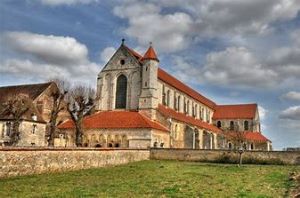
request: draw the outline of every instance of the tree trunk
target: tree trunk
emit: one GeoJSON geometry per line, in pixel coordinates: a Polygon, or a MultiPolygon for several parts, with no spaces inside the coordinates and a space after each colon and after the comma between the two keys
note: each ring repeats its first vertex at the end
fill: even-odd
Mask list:
{"type": "Polygon", "coordinates": [[[81,147],[82,145],[82,119],[78,120],[75,124],[76,133],[76,137],[75,142],[77,147],[81,147]]]}
{"type": "Polygon", "coordinates": [[[242,158],[243,152],[239,152],[239,165],[241,168],[242,164],[242,158]]]}
{"type": "Polygon", "coordinates": [[[20,121],[15,121],[13,122],[12,133],[10,134],[10,138],[11,144],[12,146],[16,146],[19,140],[19,131],[20,121]]]}
{"type": "Polygon", "coordinates": [[[48,145],[48,146],[53,147],[54,145],[54,141],[56,126],[56,122],[50,122],[49,130],[48,145]]]}

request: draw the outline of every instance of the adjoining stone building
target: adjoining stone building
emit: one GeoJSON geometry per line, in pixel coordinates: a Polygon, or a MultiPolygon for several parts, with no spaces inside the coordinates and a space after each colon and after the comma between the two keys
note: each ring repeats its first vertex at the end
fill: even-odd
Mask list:
{"type": "MultiPolygon", "coordinates": [[[[159,60],[152,45],[143,56],[128,47],[123,43],[98,75],[97,84],[97,102],[96,109],[98,112],[85,118],[83,122],[84,131],[83,138],[83,145],[87,146],[110,147],[127,147],[131,148],[136,147],[145,148],[152,147],[208,149],[224,149],[233,148],[233,140],[235,135],[243,131],[243,142],[248,145],[244,148],[251,149],[271,150],[271,141],[261,135],[257,105],[234,105],[228,106],[218,105],[183,83],[159,67],[159,60]],[[227,130],[228,122],[230,126],[231,120],[237,126],[231,130],[227,130]],[[252,116],[243,116],[249,113],[252,116]],[[252,108],[243,108],[250,106],[252,108]],[[227,116],[232,114],[236,116],[227,116]],[[248,122],[248,128],[245,127],[248,122]]],[[[71,120],[69,120],[59,126],[60,130],[68,134],[74,133],[74,126],[71,120]]]]}
{"type": "MultiPolygon", "coordinates": [[[[19,139],[17,146],[47,146],[47,125],[49,122],[53,104],[53,100],[51,94],[58,91],[57,85],[52,82],[47,83],[23,85],[0,87],[0,102],[3,103],[10,97],[16,96],[17,97],[21,95],[27,97],[32,103],[22,117],[19,129],[20,134],[19,139]]],[[[0,110],[0,146],[10,145],[9,144],[11,140],[10,135],[12,133],[14,120],[12,116],[0,110]]],[[[60,123],[64,121],[69,118],[68,111],[64,111],[59,114],[58,121],[56,122],[60,123]]],[[[62,134],[58,134],[55,140],[56,144],[60,143],[62,139],[65,143],[65,136],[62,134]]]]}

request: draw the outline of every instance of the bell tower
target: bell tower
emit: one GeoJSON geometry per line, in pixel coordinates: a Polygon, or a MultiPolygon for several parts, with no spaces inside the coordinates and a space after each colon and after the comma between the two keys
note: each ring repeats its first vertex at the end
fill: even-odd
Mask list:
{"type": "Polygon", "coordinates": [[[142,62],[142,86],[141,94],[139,98],[139,108],[140,112],[153,120],[157,119],[156,118],[156,109],[158,106],[158,81],[157,74],[159,61],[157,57],[156,53],[152,46],[151,42],[150,45],[148,49],[144,55],[141,60],[142,62]]]}

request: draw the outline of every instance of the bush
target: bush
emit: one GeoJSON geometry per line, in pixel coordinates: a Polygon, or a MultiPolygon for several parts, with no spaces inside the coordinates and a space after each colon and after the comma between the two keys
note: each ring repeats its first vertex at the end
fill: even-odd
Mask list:
{"type": "MultiPolygon", "coordinates": [[[[285,163],[281,160],[278,158],[263,159],[252,157],[244,157],[243,155],[242,162],[244,164],[254,164],[271,165],[284,165],[285,163]]],[[[224,153],[214,160],[210,161],[216,163],[220,163],[237,164],[239,161],[239,155],[235,155],[235,156],[224,153]]]]}

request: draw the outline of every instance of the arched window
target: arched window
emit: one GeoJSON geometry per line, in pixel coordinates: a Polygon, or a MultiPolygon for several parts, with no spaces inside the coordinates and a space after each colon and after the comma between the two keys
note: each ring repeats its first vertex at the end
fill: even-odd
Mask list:
{"type": "Polygon", "coordinates": [[[187,107],[186,98],[184,98],[184,113],[187,113],[187,107]]]}
{"type": "Polygon", "coordinates": [[[170,90],[168,90],[167,93],[167,106],[171,107],[170,106],[170,90]]]}
{"type": "Polygon", "coordinates": [[[116,109],[121,109],[126,108],[127,89],[127,80],[126,76],[122,75],[120,75],[117,80],[116,93],[116,109]]]}
{"type": "Polygon", "coordinates": [[[175,128],[174,139],[177,139],[178,137],[178,125],[176,123],[175,128]]]}
{"type": "Polygon", "coordinates": [[[195,108],[193,102],[192,105],[192,116],[195,117],[195,108]]]}
{"type": "Polygon", "coordinates": [[[175,91],[174,93],[174,99],[173,106],[175,110],[179,110],[177,108],[178,105],[177,104],[177,99],[175,91]]]}
{"type": "Polygon", "coordinates": [[[234,130],[234,122],[232,121],[230,121],[230,130],[234,130]]]}
{"type": "Polygon", "coordinates": [[[199,115],[201,120],[203,120],[202,109],[200,106],[199,111],[199,115]]]}
{"type": "Polygon", "coordinates": [[[252,151],[254,148],[254,147],[253,143],[251,143],[250,148],[252,151]]]}
{"type": "Polygon", "coordinates": [[[220,128],[221,128],[222,124],[221,125],[221,121],[218,121],[217,123],[217,127],[220,128]]]}
{"type": "Polygon", "coordinates": [[[162,104],[165,105],[166,105],[166,96],[165,91],[165,87],[163,84],[162,91],[162,104]]]}
{"type": "Polygon", "coordinates": [[[228,145],[228,147],[231,151],[232,147],[232,143],[229,142],[228,145]]]}
{"type": "Polygon", "coordinates": [[[245,131],[249,130],[249,122],[248,121],[244,121],[244,129],[245,131]]]}
{"type": "Polygon", "coordinates": [[[178,111],[180,111],[180,101],[181,97],[179,96],[178,95],[177,103],[178,107],[177,108],[178,111]]]}

